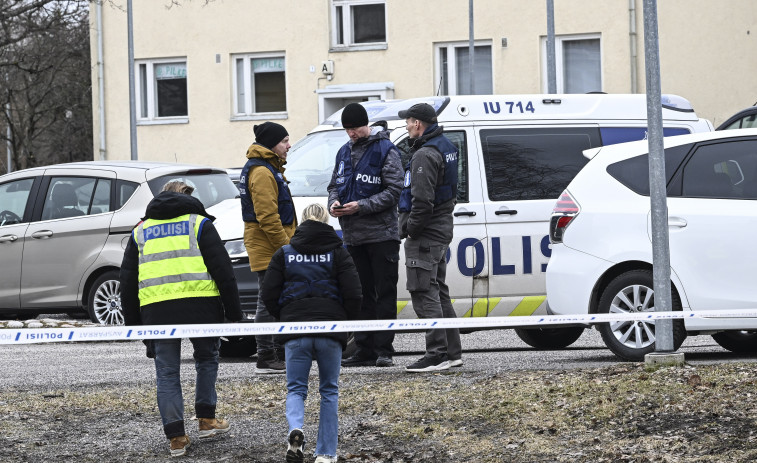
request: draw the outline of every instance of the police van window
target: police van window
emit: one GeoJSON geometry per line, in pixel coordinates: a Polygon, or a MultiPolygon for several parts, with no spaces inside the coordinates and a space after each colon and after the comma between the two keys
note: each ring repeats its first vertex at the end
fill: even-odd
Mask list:
{"type": "MultiPolygon", "coordinates": [[[[623,160],[609,165],[606,170],[614,178],[622,184],[636,193],[640,195],[649,196],[650,192],[649,179],[649,170],[648,165],[649,161],[648,154],[644,154],[623,160]]],[[[680,196],[676,191],[676,187],[671,184],[671,179],[675,174],[681,163],[691,148],[691,145],[684,145],[665,149],[665,160],[666,184],[671,185],[668,190],[668,196],[680,196]]]]}
{"type": "Polygon", "coordinates": [[[23,179],[10,182],[0,185],[0,227],[7,225],[22,223],[34,179],[23,179]]]}
{"type": "Polygon", "coordinates": [[[693,153],[684,166],[680,176],[681,190],[681,195],[685,197],[691,197],[717,199],[757,199],[757,140],[747,140],[704,145],[697,148],[693,153]]]}
{"type": "Polygon", "coordinates": [[[328,196],[327,187],[330,181],[334,167],[336,155],[342,145],[350,140],[344,130],[311,133],[296,143],[288,152],[285,176],[290,183],[289,188],[293,197],[313,197],[328,196]]]}
{"type": "Polygon", "coordinates": [[[600,146],[599,128],[593,127],[584,127],[564,128],[526,128],[484,129],[480,133],[489,199],[493,201],[556,199],[578,172],[588,161],[582,154],[583,150],[600,146]]]}
{"type": "Polygon", "coordinates": [[[132,182],[122,180],[118,180],[116,186],[116,199],[115,210],[119,209],[124,206],[127,201],[133,194],[136,190],[139,184],[132,182]]]}
{"type": "MultiPolygon", "coordinates": [[[[467,203],[469,200],[468,175],[468,162],[466,136],[465,131],[448,131],[444,130],[444,135],[457,147],[459,155],[458,158],[458,182],[457,203],[467,203]]],[[[403,169],[406,167],[410,159],[410,153],[409,138],[406,137],[396,144],[397,147],[400,152],[403,169]]]]}

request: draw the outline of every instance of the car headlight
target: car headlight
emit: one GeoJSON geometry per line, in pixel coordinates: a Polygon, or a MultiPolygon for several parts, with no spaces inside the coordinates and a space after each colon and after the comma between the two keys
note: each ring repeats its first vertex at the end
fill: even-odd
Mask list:
{"type": "Polygon", "coordinates": [[[231,259],[238,259],[247,257],[247,252],[242,238],[237,240],[233,240],[227,241],[224,245],[231,259]]]}

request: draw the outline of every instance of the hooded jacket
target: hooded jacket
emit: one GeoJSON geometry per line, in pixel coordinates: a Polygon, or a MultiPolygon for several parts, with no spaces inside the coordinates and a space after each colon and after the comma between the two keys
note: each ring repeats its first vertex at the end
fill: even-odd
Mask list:
{"type": "MultiPolygon", "coordinates": [[[[285,284],[285,273],[284,250],[279,248],[272,258],[261,287],[264,302],[270,314],[282,322],[317,322],[360,319],[360,311],[362,299],[362,290],[356,268],[350,255],[344,247],[342,241],[330,225],[308,219],[298,227],[289,244],[300,254],[323,254],[333,251],[335,275],[342,300],[341,303],[332,298],[322,297],[307,297],[290,302],[283,306],[279,306],[279,300],[285,284]]],[[[324,336],[338,340],[346,348],[348,333],[329,332],[310,336],[324,336]]],[[[304,336],[301,334],[281,335],[282,342],[304,336]]]]}
{"type": "MultiPolygon", "coordinates": [[[[398,216],[397,205],[403,184],[404,172],[401,163],[399,152],[396,148],[391,148],[381,169],[381,180],[383,189],[379,193],[358,201],[359,210],[357,214],[339,217],[339,221],[343,234],[344,243],[352,246],[385,241],[399,241],[398,216]]],[[[369,146],[381,139],[389,139],[389,132],[379,127],[374,127],[370,136],[359,139],[355,142],[348,141],[346,145],[350,150],[353,167],[357,165],[369,146]]],[[[339,200],[338,167],[338,162],[332,174],[331,180],[327,189],[329,193],[328,204],[329,210],[334,202],[339,200]]]]}
{"type": "MultiPolygon", "coordinates": [[[[252,201],[257,222],[244,222],[244,241],[249,257],[251,270],[258,272],[266,269],[271,258],[276,251],[284,245],[288,243],[295,231],[297,220],[289,225],[283,225],[280,219],[277,200],[278,196],[278,188],[275,178],[269,169],[264,166],[254,166],[249,171],[247,181],[248,188],[252,201]]],[[[249,148],[246,155],[247,159],[258,158],[268,162],[283,174],[285,161],[280,158],[271,150],[259,144],[252,144],[249,148]]]]}
{"type": "Polygon", "coordinates": [[[429,140],[438,136],[442,136],[443,129],[436,125],[427,128],[421,137],[411,141],[411,150],[417,150],[412,153],[410,164],[410,170],[413,176],[411,187],[412,191],[412,207],[410,211],[399,213],[400,236],[404,238],[409,236],[415,239],[423,238],[436,242],[447,244],[451,242],[453,235],[453,214],[456,198],[435,206],[436,187],[443,183],[445,163],[443,155],[435,148],[423,145],[429,140]]]}
{"type": "Polygon", "coordinates": [[[139,267],[139,258],[137,244],[130,238],[127,245],[121,267],[120,279],[122,304],[126,325],[141,325],[222,323],[225,318],[231,321],[241,321],[242,317],[237,284],[229,256],[217,231],[212,223],[215,218],[206,212],[203,205],[198,199],[186,194],[171,192],[162,192],[148,204],[143,220],[150,219],[165,220],[188,214],[197,214],[210,219],[203,224],[198,240],[198,244],[206,267],[219,289],[220,297],[200,297],[186,298],[164,301],[141,306],[138,295],[139,267]]]}

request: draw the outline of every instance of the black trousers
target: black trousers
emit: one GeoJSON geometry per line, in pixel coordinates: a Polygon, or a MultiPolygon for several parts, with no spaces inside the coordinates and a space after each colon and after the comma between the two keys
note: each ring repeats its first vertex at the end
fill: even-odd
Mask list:
{"type": "MultiPolygon", "coordinates": [[[[380,242],[346,247],[357,268],[362,288],[363,299],[361,310],[361,318],[366,320],[397,319],[397,293],[399,250],[400,243],[396,241],[384,241],[380,242]]],[[[394,331],[385,331],[371,332],[361,331],[354,334],[357,347],[357,355],[363,358],[374,359],[380,356],[392,356],[394,352],[393,345],[394,331]]]]}

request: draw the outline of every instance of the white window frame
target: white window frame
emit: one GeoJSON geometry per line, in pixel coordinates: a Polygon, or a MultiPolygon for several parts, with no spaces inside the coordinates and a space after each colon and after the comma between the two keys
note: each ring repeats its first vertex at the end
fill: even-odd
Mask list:
{"type": "Polygon", "coordinates": [[[331,52],[342,51],[352,51],[375,50],[387,49],[388,31],[389,28],[387,10],[387,4],[386,0],[331,0],[331,52]],[[354,44],[354,30],[351,11],[351,6],[362,5],[369,5],[371,4],[382,4],[384,8],[385,34],[385,41],[365,44],[354,44]],[[337,27],[338,21],[338,11],[337,7],[341,7],[341,23],[344,27],[343,36],[344,43],[341,44],[337,43],[338,31],[337,27]]]}
{"type": "MultiPolygon", "coordinates": [[[[563,41],[593,40],[597,38],[600,42],[600,89],[597,91],[604,91],[604,67],[602,66],[603,46],[602,38],[600,33],[595,33],[591,34],[565,35],[555,36],[555,56],[556,78],[556,93],[564,93],[563,64],[563,41]]],[[[542,93],[548,93],[547,61],[547,36],[541,37],[542,65],[542,93]]]]}
{"type": "Polygon", "coordinates": [[[231,120],[255,120],[284,119],[288,118],[288,110],[272,112],[252,112],[254,90],[253,75],[251,67],[251,59],[280,58],[284,59],[285,97],[288,105],[289,100],[287,80],[288,72],[288,63],[284,52],[269,52],[267,53],[255,53],[235,54],[231,56],[232,94],[232,115],[231,120]],[[239,88],[239,84],[237,76],[237,60],[241,59],[243,63],[243,76],[245,88],[245,108],[249,108],[248,110],[240,111],[237,97],[239,88]]]}
{"type": "MultiPolygon", "coordinates": [[[[447,84],[448,92],[448,96],[457,95],[457,78],[456,57],[454,54],[454,48],[465,48],[469,47],[469,41],[459,41],[455,42],[443,42],[434,44],[435,82],[432,94],[436,94],[441,89],[442,69],[441,49],[447,48],[448,70],[448,80],[447,84]]],[[[487,46],[491,47],[492,53],[492,61],[491,65],[492,73],[492,91],[496,94],[494,86],[495,82],[494,75],[494,50],[492,40],[474,40],[474,46],[487,46]]]]}
{"type": "Polygon", "coordinates": [[[188,79],[188,65],[186,57],[135,60],[134,72],[135,92],[135,106],[137,125],[144,125],[175,124],[189,123],[189,87],[187,84],[187,116],[181,116],[159,117],[156,112],[157,83],[154,73],[154,69],[156,65],[172,63],[180,63],[187,67],[187,75],[186,79],[188,79]],[[143,118],[142,103],[143,98],[142,91],[142,85],[140,69],[142,65],[146,65],[146,109],[147,116],[143,118]]]}
{"type": "Polygon", "coordinates": [[[378,83],[350,84],[329,86],[315,91],[318,95],[319,123],[321,123],[333,113],[326,111],[326,100],[331,99],[353,98],[371,100],[389,100],[394,98],[394,82],[380,82],[378,83]]]}

